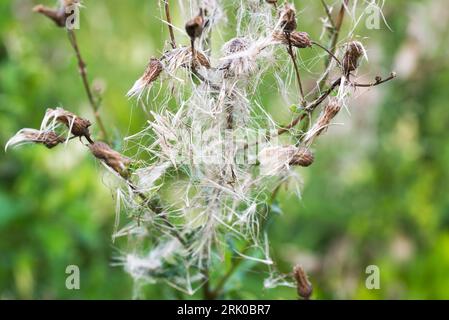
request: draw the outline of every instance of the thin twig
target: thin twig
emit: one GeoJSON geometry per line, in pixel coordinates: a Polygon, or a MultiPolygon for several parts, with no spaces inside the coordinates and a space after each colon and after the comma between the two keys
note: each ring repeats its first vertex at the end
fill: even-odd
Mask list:
{"type": "MultiPolygon", "coordinates": [[[[332,29],[332,33],[328,50],[333,55],[335,55],[336,47],[340,33],[341,28],[344,20],[346,7],[350,0],[343,0],[342,4],[335,23],[334,24],[334,28],[332,29]]],[[[329,68],[332,60],[330,55],[325,62],[325,73],[320,82],[318,87],[321,91],[327,80],[330,72],[329,68]]]]}
{"type": "MultiPolygon", "coordinates": [[[[284,126],[279,129],[277,134],[281,135],[287,132],[294,127],[305,118],[307,114],[312,112],[330,95],[335,88],[341,84],[341,79],[343,78],[339,78],[334,81],[328,89],[322,93],[319,97],[304,108],[307,113],[302,113],[288,124],[284,126]]],[[[390,76],[384,79],[377,77],[375,82],[367,84],[363,84],[355,82],[350,83],[355,87],[373,87],[382,84],[391,80],[395,78],[396,75],[393,71],[390,76]]]]}
{"type": "Polygon", "coordinates": [[[177,47],[176,42],[173,27],[171,18],[170,9],[169,0],[164,0],[165,7],[165,11],[168,28],[170,37],[171,45],[174,50],[177,47]]]}
{"type": "Polygon", "coordinates": [[[321,2],[324,8],[329,21],[333,29],[334,28],[335,30],[335,24],[332,17],[330,10],[328,6],[324,0],[321,0],[321,2]]]}
{"type": "Polygon", "coordinates": [[[296,59],[296,55],[293,51],[293,49],[289,32],[285,32],[285,35],[288,41],[288,50],[287,48],[288,53],[291,58],[293,63],[297,81],[299,89],[300,94],[301,104],[304,104],[305,100],[305,96],[303,90],[300,74],[296,59]]]}
{"type": "Polygon", "coordinates": [[[342,64],[340,60],[336,57],[334,53],[333,53],[328,49],[320,44],[314,41],[311,41],[312,44],[317,46],[319,47],[328,53],[330,57],[331,57],[341,66],[342,64]]]}
{"type": "Polygon", "coordinates": [[[67,29],[69,41],[75,53],[78,63],[79,72],[89,101],[91,107],[98,126],[101,132],[103,139],[107,140],[108,135],[102,120],[99,113],[99,105],[95,102],[90,85],[88,80],[87,75],[86,65],[81,55],[75,32],[71,29],[67,29]]]}

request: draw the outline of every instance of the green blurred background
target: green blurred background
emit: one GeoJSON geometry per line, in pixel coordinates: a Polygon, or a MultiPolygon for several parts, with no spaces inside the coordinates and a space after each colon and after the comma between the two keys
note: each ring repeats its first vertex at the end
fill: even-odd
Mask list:
{"type": "MultiPolygon", "coordinates": [[[[298,200],[283,188],[279,198],[280,215],[275,218],[269,229],[273,256],[281,271],[289,272],[294,264],[302,263],[314,284],[315,298],[374,299],[449,298],[449,113],[449,86],[448,37],[444,31],[449,27],[449,15],[446,0],[426,1],[386,1],[384,13],[391,30],[382,22],[380,30],[368,30],[362,22],[356,32],[364,37],[370,59],[360,73],[365,81],[394,70],[400,75],[397,80],[371,90],[357,90],[350,104],[351,114],[343,112],[336,121],[345,126],[334,126],[316,146],[316,160],[313,166],[300,172],[304,180],[302,199],[298,200]],[[365,267],[377,264],[381,273],[381,290],[368,290],[365,286],[365,267]]],[[[133,293],[133,281],[122,269],[111,265],[120,250],[111,242],[114,220],[114,203],[102,168],[77,143],[49,151],[39,146],[28,146],[0,154],[0,299],[90,299],[129,299],[133,293]],[[79,265],[81,272],[81,289],[72,291],[65,288],[65,267],[72,264],[79,265]]],[[[42,17],[32,13],[32,7],[41,2],[28,0],[0,1],[0,141],[2,146],[21,127],[38,127],[47,107],[61,106],[87,117],[92,118],[76,68],[76,62],[64,32],[42,17]]],[[[160,54],[168,34],[160,20],[158,1],[154,0],[85,0],[78,36],[91,80],[105,89],[101,113],[117,143],[127,134],[139,131],[145,124],[144,113],[124,96],[142,71],[149,57],[160,54]]],[[[295,299],[295,290],[290,288],[263,289],[265,271],[257,266],[247,273],[237,273],[231,282],[228,298],[295,299]]],[[[302,13],[299,26],[317,39],[321,31],[318,19],[323,13],[318,1],[295,1],[302,13]]],[[[262,86],[260,100],[281,124],[289,119],[289,107],[278,104],[280,99],[262,86]]],[[[150,285],[145,288],[146,298],[175,298],[175,293],[164,285],[150,285]]],[[[174,4],[175,24],[182,26],[183,22],[174,4]]],[[[42,1],[45,5],[54,5],[53,0],[42,1]]]]}

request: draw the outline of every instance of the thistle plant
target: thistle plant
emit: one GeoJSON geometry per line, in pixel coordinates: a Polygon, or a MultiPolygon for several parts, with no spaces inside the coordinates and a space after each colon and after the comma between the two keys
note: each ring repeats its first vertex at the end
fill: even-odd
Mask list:
{"type": "Polygon", "coordinates": [[[296,265],[290,275],[280,273],[271,257],[267,224],[273,214],[273,204],[282,186],[293,186],[292,193],[300,189],[301,181],[296,168],[311,166],[316,160],[312,149],[316,140],[327,132],[337,114],[348,107],[352,94],[360,87],[373,87],[394,79],[394,72],[385,78],[376,75],[372,83],[360,83],[357,78],[358,67],[368,57],[364,46],[352,31],[343,38],[341,30],[346,15],[357,22],[358,3],[347,0],[333,1],[332,7],[321,0],[324,11],[322,39],[312,39],[301,24],[301,15],[292,2],[271,0],[211,0],[159,1],[169,36],[161,54],[151,56],[145,68],[127,93],[131,104],[141,104],[150,119],[140,132],[122,139],[134,154],[127,156],[112,149],[99,110],[99,101],[94,97],[74,30],[67,27],[65,21],[69,7],[81,3],[61,0],[57,9],[38,6],[35,11],[48,17],[59,27],[67,29],[69,40],[77,60],[82,82],[92,109],[99,140],[90,131],[92,122],[62,108],[47,109],[40,129],[22,129],[7,143],[6,148],[26,143],[36,143],[52,148],[76,139],[117,178],[113,192],[116,203],[116,218],[113,240],[126,236],[129,248],[116,257],[115,264],[121,266],[134,278],[137,289],[147,283],[164,283],[190,296],[202,288],[205,299],[222,297],[232,276],[244,260],[266,265],[269,275],[263,284],[268,288],[284,285],[296,288],[299,296],[310,299],[312,287],[304,270],[296,265]],[[286,124],[278,124],[258,100],[258,89],[270,74],[275,80],[273,93],[279,95],[291,111],[291,122],[286,124]],[[184,26],[175,24],[171,15],[174,5],[185,19],[184,26]],[[224,41],[216,31],[224,27],[229,28],[234,36],[224,41]],[[301,59],[301,51],[313,50],[315,57],[309,61],[301,59]],[[321,62],[324,68],[319,75],[309,71],[310,67],[321,62]],[[228,17],[235,14],[235,25],[230,25],[228,17]]]}

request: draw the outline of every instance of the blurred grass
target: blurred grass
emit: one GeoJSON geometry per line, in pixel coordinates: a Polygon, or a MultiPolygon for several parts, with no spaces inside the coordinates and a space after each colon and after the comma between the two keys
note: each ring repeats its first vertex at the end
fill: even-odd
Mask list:
{"type": "MultiPolygon", "coordinates": [[[[418,66],[407,76],[358,97],[351,103],[351,117],[346,112],[339,119],[345,126],[334,126],[316,147],[316,162],[312,167],[300,171],[304,178],[303,198],[299,201],[287,190],[282,190],[278,203],[282,213],[270,223],[271,245],[275,260],[282,271],[289,272],[293,264],[302,263],[309,272],[318,298],[438,298],[449,298],[449,215],[448,180],[449,143],[447,102],[449,98],[449,66],[447,60],[447,37],[436,33],[430,28],[430,37],[440,44],[439,48],[422,47],[418,55],[418,66]],[[381,268],[381,290],[365,289],[365,268],[372,263],[381,268]]],[[[110,265],[119,252],[111,241],[114,217],[113,199],[103,180],[103,169],[79,147],[69,146],[49,151],[37,146],[27,146],[0,155],[0,298],[75,298],[124,299],[132,297],[132,280],[119,268],[110,265]],[[81,272],[81,291],[70,291],[65,288],[65,267],[71,264],[79,265],[81,272]]],[[[63,30],[59,30],[40,16],[32,14],[31,8],[40,1],[9,0],[0,2],[0,137],[1,145],[21,127],[38,127],[46,108],[60,105],[92,118],[76,69],[76,63],[63,30]]],[[[145,123],[145,114],[126,99],[125,93],[143,69],[148,58],[161,52],[168,31],[159,20],[157,1],[126,0],[86,1],[78,35],[91,80],[104,81],[106,88],[101,113],[118,143],[123,136],[139,131],[145,123]]],[[[370,66],[362,74],[387,74],[398,62],[399,53],[407,44],[422,41],[410,31],[411,25],[421,23],[417,28],[429,28],[426,21],[414,21],[410,13],[423,6],[437,6],[445,1],[388,1],[385,8],[386,17],[394,33],[383,25],[381,30],[360,30],[361,35],[369,37],[370,66]]],[[[263,289],[264,269],[256,267],[251,273],[237,273],[230,284],[229,298],[295,298],[294,290],[287,288],[263,289]]],[[[268,76],[260,91],[260,100],[280,123],[288,121],[289,111],[272,92],[272,79],[268,76]]],[[[317,2],[297,2],[305,10],[300,25],[317,39],[321,31],[316,26],[316,17],[322,14],[317,2]]],[[[174,293],[168,287],[157,285],[145,288],[147,298],[175,298],[174,293]]],[[[174,9],[176,25],[182,25],[181,18],[174,9]]],[[[304,54],[304,60],[314,55],[312,51],[304,54]]]]}

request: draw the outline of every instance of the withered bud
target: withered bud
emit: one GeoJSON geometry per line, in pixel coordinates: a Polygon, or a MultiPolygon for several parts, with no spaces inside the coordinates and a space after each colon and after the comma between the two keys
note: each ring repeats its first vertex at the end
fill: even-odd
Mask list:
{"type": "Polygon", "coordinates": [[[328,104],[326,105],[313,126],[307,133],[304,139],[305,144],[310,144],[313,140],[324,132],[328,127],[332,119],[338,114],[342,107],[336,98],[330,100],[328,104]]]}
{"type": "Polygon", "coordinates": [[[94,156],[98,159],[102,161],[109,167],[122,176],[126,178],[128,175],[127,169],[132,160],[122,155],[118,152],[114,150],[105,143],[103,142],[95,142],[91,144],[90,143],[89,148],[94,156]]]}
{"type": "Polygon", "coordinates": [[[354,41],[347,44],[347,48],[343,59],[343,66],[344,72],[346,75],[353,71],[354,71],[358,68],[360,59],[365,53],[365,50],[361,42],[355,41],[354,41]]]}
{"type": "MultiPolygon", "coordinates": [[[[208,69],[212,68],[211,67],[209,59],[201,52],[197,50],[195,50],[196,57],[195,58],[195,64],[198,64],[208,69]]],[[[191,52],[191,47],[190,50],[191,52]]]]}
{"type": "Polygon", "coordinates": [[[240,52],[245,50],[249,48],[249,43],[247,39],[243,38],[234,38],[225,44],[223,51],[228,55],[234,53],[240,52]]]}
{"type": "Polygon", "coordinates": [[[128,91],[127,96],[131,98],[132,97],[136,96],[140,98],[144,91],[150,88],[153,82],[157,80],[163,70],[163,65],[159,59],[153,57],[150,60],[145,70],[143,75],[135,82],[132,88],[128,91]]]}
{"type": "Polygon", "coordinates": [[[284,32],[289,33],[293,32],[297,27],[296,16],[296,12],[293,5],[288,3],[287,2],[284,6],[284,7],[280,13],[280,26],[284,32]]]}
{"type": "Polygon", "coordinates": [[[53,131],[41,131],[34,129],[30,129],[26,128],[21,130],[14,135],[6,144],[5,149],[6,151],[10,147],[18,146],[24,144],[29,143],[44,144],[47,148],[51,149],[59,144],[64,142],[65,140],[63,137],[59,136],[53,131]]]}
{"type": "Polygon", "coordinates": [[[37,137],[36,138],[35,142],[44,144],[48,149],[52,149],[53,148],[59,144],[64,142],[65,140],[64,138],[58,135],[53,131],[49,131],[49,132],[42,133],[37,137]]]}
{"type": "Polygon", "coordinates": [[[200,14],[195,17],[187,22],[185,25],[185,29],[190,38],[193,40],[200,37],[202,33],[204,24],[204,21],[202,9],[200,9],[200,14]]]}
{"type": "Polygon", "coordinates": [[[278,31],[273,33],[273,39],[282,43],[283,44],[287,45],[291,44],[293,47],[302,48],[307,48],[312,46],[312,43],[308,34],[308,33],[304,32],[294,31],[288,34],[285,34],[285,32],[280,32],[278,31]]]}
{"type": "Polygon", "coordinates": [[[142,77],[142,79],[145,83],[145,85],[148,85],[156,80],[160,75],[163,70],[163,66],[159,59],[152,57],[149,62],[142,77]]]}
{"type": "Polygon", "coordinates": [[[293,275],[295,279],[297,286],[297,292],[299,296],[306,300],[310,299],[311,296],[313,292],[313,288],[312,285],[308,279],[308,277],[306,273],[303,268],[299,265],[296,265],[293,270],[293,275]]]}
{"type": "Polygon", "coordinates": [[[47,109],[46,117],[53,117],[56,121],[65,125],[70,131],[74,136],[80,137],[84,137],[89,138],[90,136],[89,127],[91,126],[91,122],[89,120],[79,117],[72,113],[61,108],[57,108],[56,110],[52,109],[47,109]]]}
{"type": "Polygon", "coordinates": [[[307,167],[311,165],[314,161],[314,156],[312,152],[307,148],[302,147],[304,148],[299,148],[292,156],[289,165],[307,167]]]}
{"type": "Polygon", "coordinates": [[[72,14],[72,10],[67,10],[72,6],[79,5],[81,1],[77,0],[60,0],[59,2],[60,4],[58,8],[54,9],[47,7],[43,5],[38,5],[33,8],[33,11],[41,14],[47,17],[53,21],[58,27],[65,27],[67,18],[72,14]]]}

